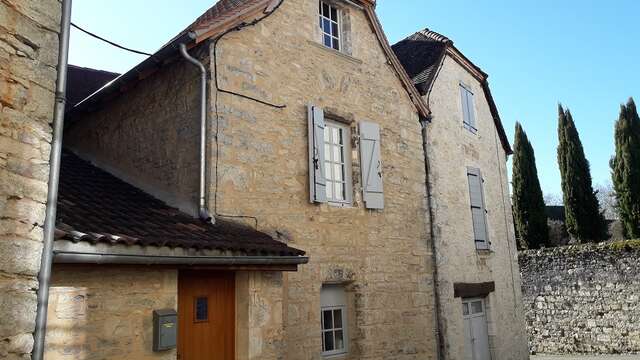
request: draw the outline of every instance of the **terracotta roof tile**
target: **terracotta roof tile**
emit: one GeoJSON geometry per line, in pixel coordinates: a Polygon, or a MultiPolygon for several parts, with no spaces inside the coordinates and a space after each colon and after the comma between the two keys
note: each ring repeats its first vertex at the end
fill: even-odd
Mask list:
{"type": "Polygon", "coordinates": [[[304,252],[287,246],[266,234],[230,221],[218,220],[214,226],[170,207],[154,197],[81,159],[70,152],[64,150],[62,158],[59,192],[56,238],[80,242],[151,246],[159,247],[163,246],[207,250],[215,250],[241,252],[250,255],[285,256],[304,256],[304,252]]]}

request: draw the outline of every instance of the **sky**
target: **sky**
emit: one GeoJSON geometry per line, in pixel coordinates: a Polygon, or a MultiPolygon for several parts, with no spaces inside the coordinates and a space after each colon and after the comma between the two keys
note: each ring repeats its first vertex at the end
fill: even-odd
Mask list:
{"type": "MultiPolygon", "coordinates": [[[[560,102],[571,110],[591,166],[594,185],[610,182],[609,160],[614,151],[613,128],[621,104],[631,96],[640,100],[640,0],[547,0],[525,1],[491,0],[378,0],[377,12],[390,43],[394,43],[416,31],[427,27],[452,39],[458,49],[489,75],[490,86],[508,136],[512,142],[516,120],[521,122],[534,147],[541,184],[545,194],[560,194],[560,176],[556,160],[557,134],[557,106],[560,102]]],[[[73,0],[72,21],[78,25],[122,45],[141,51],[154,52],[187,26],[216,1],[210,0],[73,0]]],[[[71,35],[70,64],[123,73],[145,58],[110,46],[73,29],[71,35]]]]}

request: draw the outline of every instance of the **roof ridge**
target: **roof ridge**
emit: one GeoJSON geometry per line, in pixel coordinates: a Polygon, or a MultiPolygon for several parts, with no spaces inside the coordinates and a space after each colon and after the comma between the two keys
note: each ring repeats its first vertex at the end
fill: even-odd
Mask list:
{"type": "Polygon", "coordinates": [[[453,41],[447,37],[439,33],[429,29],[430,28],[426,28],[424,29],[419,31],[418,33],[419,33],[426,37],[435,41],[451,44],[453,44],[453,41]]]}

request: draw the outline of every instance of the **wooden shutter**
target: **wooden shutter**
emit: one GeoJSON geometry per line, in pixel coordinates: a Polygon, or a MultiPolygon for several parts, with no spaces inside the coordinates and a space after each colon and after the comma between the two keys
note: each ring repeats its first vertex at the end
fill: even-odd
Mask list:
{"type": "Polygon", "coordinates": [[[380,129],[378,125],[374,123],[364,121],[359,123],[360,135],[360,153],[363,194],[363,198],[366,208],[373,209],[384,209],[384,200],[382,174],[382,167],[380,151],[380,129]]]}
{"type": "Polygon", "coordinates": [[[324,164],[325,160],[324,153],[324,130],[325,126],[323,109],[309,104],[308,111],[308,123],[309,163],[310,199],[311,203],[322,203],[326,202],[326,191],[325,168],[324,164]]]}
{"type": "Polygon", "coordinates": [[[473,130],[477,130],[476,125],[474,109],[474,101],[473,94],[466,86],[461,83],[460,86],[460,90],[462,103],[463,119],[464,124],[468,125],[473,130]]]}
{"type": "Polygon", "coordinates": [[[489,245],[488,232],[486,218],[486,210],[483,192],[483,182],[480,170],[475,168],[468,168],[467,172],[469,187],[470,201],[474,234],[476,248],[481,249],[488,249],[489,245]]]}

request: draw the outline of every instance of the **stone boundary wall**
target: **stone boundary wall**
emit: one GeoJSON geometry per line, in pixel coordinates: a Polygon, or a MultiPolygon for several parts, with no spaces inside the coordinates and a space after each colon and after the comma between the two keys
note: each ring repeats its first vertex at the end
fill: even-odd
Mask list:
{"type": "Polygon", "coordinates": [[[53,114],[55,81],[57,76],[58,39],[61,5],[60,0],[1,0],[0,5],[0,359],[29,359],[33,344],[32,333],[35,325],[36,307],[37,274],[39,270],[48,179],[51,132],[50,124],[53,114]]]}
{"type": "Polygon", "coordinates": [[[539,250],[520,251],[519,260],[522,276],[522,288],[530,351],[534,353],[640,353],[640,240],[602,244],[575,245],[539,250]]]}

